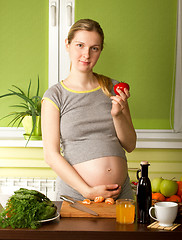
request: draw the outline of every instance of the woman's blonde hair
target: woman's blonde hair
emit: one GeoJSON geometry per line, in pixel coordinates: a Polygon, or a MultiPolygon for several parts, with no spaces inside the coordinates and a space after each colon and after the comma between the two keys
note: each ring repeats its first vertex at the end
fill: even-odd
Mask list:
{"type": "MultiPolygon", "coordinates": [[[[73,39],[76,32],[81,30],[90,31],[94,31],[98,33],[100,35],[101,39],[101,50],[103,50],[104,44],[104,34],[102,29],[98,22],[95,21],[90,19],[80,19],[72,25],[68,34],[68,44],[70,44],[73,39]]],[[[98,73],[93,73],[95,77],[96,77],[103,92],[109,97],[112,95],[111,92],[111,90],[113,86],[112,82],[110,78],[103,75],[97,74],[98,73]]]]}

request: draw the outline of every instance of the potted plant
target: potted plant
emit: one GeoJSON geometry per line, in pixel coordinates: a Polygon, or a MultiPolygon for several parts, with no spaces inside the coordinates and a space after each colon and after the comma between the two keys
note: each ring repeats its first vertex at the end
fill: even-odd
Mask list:
{"type": "Polygon", "coordinates": [[[38,81],[37,86],[36,95],[32,96],[30,96],[31,84],[31,79],[28,86],[27,94],[21,89],[15,85],[11,85],[13,86],[15,90],[9,89],[9,93],[0,96],[0,98],[11,96],[15,96],[24,101],[19,104],[15,104],[11,106],[17,109],[21,109],[20,111],[16,111],[9,114],[2,118],[13,116],[13,118],[9,123],[8,125],[13,126],[17,123],[17,127],[19,127],[22,122],[22,124],[25,130],[24,138],[27,140],[26,147],[30,139],[33,140],[40,140],[41,138],[41,119],[40,121],[41,113],[41,98],[39,95],[39,75],[38,77],[38,81]]]}

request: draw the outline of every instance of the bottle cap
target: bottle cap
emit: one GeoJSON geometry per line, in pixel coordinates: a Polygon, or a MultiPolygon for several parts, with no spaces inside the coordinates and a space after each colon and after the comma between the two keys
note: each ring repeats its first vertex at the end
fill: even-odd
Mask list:
{"type": "Polygon", "coordinates": [[[144,165],[148,165],[149,164],[148,161],[143,161],[139,164],[144,165]]]}

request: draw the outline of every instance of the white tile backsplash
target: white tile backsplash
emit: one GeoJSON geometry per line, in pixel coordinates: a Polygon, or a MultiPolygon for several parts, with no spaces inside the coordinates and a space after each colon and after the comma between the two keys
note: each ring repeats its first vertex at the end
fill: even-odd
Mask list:
{"type": "Polygon", "coordinates": [[[55,200],[55,185],[56,181],[55,179],[51,179],[33,178],[0,178],[0,204],[1,202],[3,197],[2,196],[4,195],[9,196],[15,193],[13,192],[17,190],[20,188],[24,188],[37,190],[43,193],[44,194],[53,201],[55,200]]]}

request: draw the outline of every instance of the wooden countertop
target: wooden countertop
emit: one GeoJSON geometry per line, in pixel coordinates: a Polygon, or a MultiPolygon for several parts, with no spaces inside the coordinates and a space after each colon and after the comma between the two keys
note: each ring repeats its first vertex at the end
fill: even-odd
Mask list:
{"type": "Polygon", "coordinates": [[[26,240],[51,240],[49,239],[55,240],[59,239],[60,240],[102,240],[100,239],[109,240],[113,240],[120,239],[124,240],[126,239],[155,240],[159,239],[162,240],[181,239],[182,235],[182,218],[181,216],[177,218],[177,222],[181,224],[179,227],[172,231],[160,230],[152,229],[148,229],[146,224],[138,224],[136,223],[127,225],[123,225],[116,223],[115,219],[109,219],[105,218],[101,219],[95,218],[63,218],[57,219],[51,222],[43,223],[41,227],[35,230],[31,229],[16,229],[8,228],[4,229],[0,228],[0,239],[3,240],[7,239],[26,240]]]}

